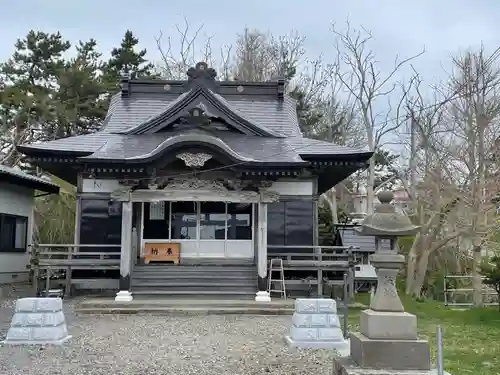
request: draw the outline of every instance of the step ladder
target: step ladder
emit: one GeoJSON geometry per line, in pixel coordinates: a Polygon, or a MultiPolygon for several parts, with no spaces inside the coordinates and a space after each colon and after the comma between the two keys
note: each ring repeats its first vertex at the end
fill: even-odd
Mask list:
{"type": "Polygon", "coordinates": [[[270,263],[268,277],[268,290],[269,294],[274,293],[280,293],[283,299],[286,299],[286,292],[284,275],[283,260],[280,258],[271,258],[270,263]],[[273,289],[273,282],[279,282],[281,286],[281,289],[273,289]],[[281,273],[279,279],[273,279],[273,273],[277,272],[281,273]]]}

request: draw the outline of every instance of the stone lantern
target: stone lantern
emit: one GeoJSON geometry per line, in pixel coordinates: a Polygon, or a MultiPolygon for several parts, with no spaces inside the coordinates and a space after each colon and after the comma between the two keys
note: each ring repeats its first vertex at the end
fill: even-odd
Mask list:
{"type": "Polygon", "coordinates": [[[373,214],[367,216],[363,221],[358,231],[359,235],[375,236],[376,242],[376,252],[369,258],[377,273],[377,288],[369,309],[362,311],[360,319],[360,332],[350,334],[350,359],[335,359],[334,374],[371,374],[373,370],[380,370],[397,371],[397,373],[424,373],[430,370],[430,352],[428,342],[423,340],[419,340],[417,336],[417,323],[416,316],[405,312],[396,287],[396,277],[405,262],[405,256],[398,254],[397,237],[414,235],[420,227],[413,225],[407,216],[396,212],[394,206],[390,204],[393,198],[393,192],[385,191],[378,194],[380,204],[376,206],[373,214]]]}
{"type": "Polygon", "coordinates": [[[386,311],[403,312],[404,310],[397,291],[395,283],[396,278],[405,261],[405,257],[398,253],[397,241],[398,237],[415,235],[419,228],[413,225],[407,216],[396,213],[394,206],[389,203],[393,200],[393,193],[390,191],[382,191],[377,196],[380,202],[375,208],[374,213],[368,216],[361,222],[361,226],[357,231],[359,235],[375,236],[375,253],[369,257],[370,264],[377,270],[377,287],[375,295],[370,304],[370,309],[377,311],[386,311]]]}

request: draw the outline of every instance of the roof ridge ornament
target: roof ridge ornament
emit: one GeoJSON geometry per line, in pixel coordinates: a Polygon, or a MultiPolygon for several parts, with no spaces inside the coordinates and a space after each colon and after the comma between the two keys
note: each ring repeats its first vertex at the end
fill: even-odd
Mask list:
{"type": "Polygon", "coordinates": [[[277,83],[277,96],[279,100],[283,100],[285,95],[285,85],[286,83],[284,78],[278,78],[277,83]]]}
{"type": "Polygon", "coordinates": [[[198,62],[195,66],[188,69],[187,73],[188,79],[188,83],[191,84],[194,82],[199,82],[205,84],[209,83],[213,85],[215,84],[215,78],[217,77],[217,73],[214,68],[209,68],[207,63],[203,62],[198,62]]]}
{"type": "Polygon", "coordinates": [[[120,81],[121,96],[124,97],[128,97],[130,94],[130,83],[131,77],[130,73],[127,72],[129,71],[123,71],[125,72],[121,72],[120,81]]]}

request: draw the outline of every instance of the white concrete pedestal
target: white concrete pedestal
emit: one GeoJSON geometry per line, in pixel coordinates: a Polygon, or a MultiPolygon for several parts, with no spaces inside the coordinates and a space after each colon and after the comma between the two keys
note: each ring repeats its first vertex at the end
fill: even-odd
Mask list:
{"type": "Polygon", "coordinates": [[[258,302],[271,302],[271,298],[269,292],[265,291],[260,291],[256,293],[255,301],[258,302]]]}
{"type": "Polygon", "coordinates": [[[133,300],[133,298],[132,294],[128,291],[120,291],[116,294],[115,301],[118,302],[129,302],[133,300]]]}
{"type": "Polygon", "coordinates": [[[10,328],[7,333],[7,336],[3,344],[12,345],[48,345],[46,344],[58,345],[62,344],[71,338],[67,330],[63,308],[62,298],[23,298],[16,301],[15,313],[12,319],[10,328]]]}
{"type": "Polygon", "coordinates": [[[337,313],[336,302],[331,299],[296,299],[295,304],[295,311],[292,318],[292,327],[289,336],[284,337],[289,346],[300,348],[331,348],[336,349],[340,356],[345,356],[349,355],[349,341],[344,339],[337,313]]]}

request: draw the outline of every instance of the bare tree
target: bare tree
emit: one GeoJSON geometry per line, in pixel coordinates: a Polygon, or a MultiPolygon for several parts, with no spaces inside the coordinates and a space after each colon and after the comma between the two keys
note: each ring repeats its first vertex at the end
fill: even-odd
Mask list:
{"type": "MultiPolygon", "coordinates": [[[[368,48],[372,37],[371,33],[364,29],[359,30],[352,28],[348,21],[344,32],[338,31],[334,25],[332,29],[335,39],[335,49],[337,53],[337,65],[341,68],[336,73],[336,79],[341,82],[345,90],[355,98],[356,108],[361,112],[361,121],[365,128],[369,150],[374,151],[382,145],[382,138],[400,127],[404,120],[402,115],[404,99],[410,87],[405,87],[396,82],[397,73],[406,65],[424,53],[423,51],[402,60],[396,57],[393,68],[384,75],[377,67],[377,63],[373,51],[368,48]],[[382,105],[387,108],[381,116],[378,110],[382,105]],[[402,87],[406,89],[398,94],[397,89],[402,87]],[[381,100],[385,104],[380,104],[381,100]]],[[[369,164],[367,180],[367,204],[368,213],[372,212],[374,199],[375,163],[372,157],[369,164]]]]}
{"type": "Polygon", "coordinates": [[[235,79],[243,81],[267,81],[282,78],[289,80],[297,75],[297,68],[304,56],[305,51],[303,47],[304,41],[304,37],[300,36],[296,31],[283,35],[277,37],[269,33],[265,33],[255,29],[244,28],[243,33],[237,35],[232,69],[235,79]]]}
{"type": "Polygon", "coordinates": [[[455,151],[464,168],[468,189],[467,199],[470,206],[467,223],[471,227],[468,236],[473,246],[474,264],[473,272],[474,306],[482,305],[482,289],[480,271],[483,246],[487,238],[490,227],[494,222],[492,215],[493,209],[490,193],[496,194],[496,188],[492,189],[488,186],[489,166],[489,156],[494,153],[500,134],[499,118],[500,114],[500,92],[498,87],[500,83],[500,67],[498,63],[498,50],[489,57],[482,47],[478,52],[468,52],[453,60],[455,70],[450,78],[450,85],[460,93],[457,99],[451,102],[449,113],[451,121],[454,125],[454,135],[457,139],[455,151]]]}
{"type": "Polygon", "coordinates": [[[500,71],[496,61],[496,53],[487,57],[482,49],[475,53],[469,52],[453,61],[454,69],[443,89],[438,89],[433,103],[426,105],[420,92],[420,84],[415,85],[414,95],[407,102],[407,108],[412,124],[414,146],[410,165],[411,185],[406,186],[412,200],[415,219],[421,227],[414,241],[408,257],[406,293],[420,296],[428,269],[429,262],[438,260],[446,255],[443,251],[452,242],[456,242],[453,252],[456,259],[474,258],[474,301],[476,305],[481,305],[481,280],[478,272],[483,248],[492,229],[496,224],[492,214],[494,210],[492,199],[498,187],[492,187],[488,182],[491,169],[488,165],[489,157],[498,143],[498,117],[500,113],[500,100],[497,87],[500,79],[500,71]]]}
{"type": "Polygon", "coordinates": [[[230,63],[232,48],[231,46],[224,46],[220,48],[220,56],[216,56],[213,51],[212,42],[213,36],[203,36],[203,40],[201,41],[204,24],[192,30],[187,19],[185,17],[183,26],[176,25],[177,39],[170,36],[164,37],[162,30],[159,36],[155,38],[157,46],[161,56],[161,63],[158,67],[159,73],[166,79],[184,79],[188,69],[200,61],[204,61],[212,67],[216,67],[219,77],[225,80],[230,79],[230,63]],[[174,40],[178,42],[178,50],[173,49],[174,40]]]}

